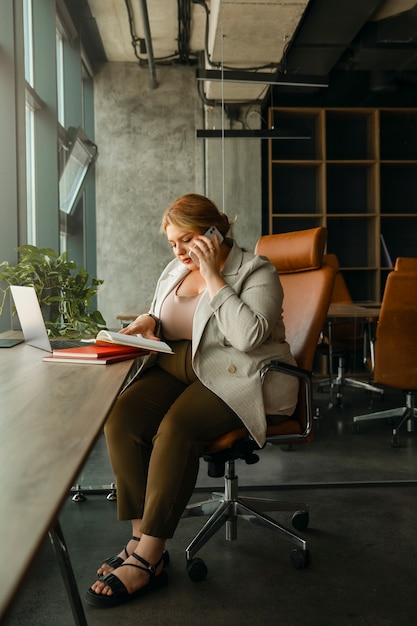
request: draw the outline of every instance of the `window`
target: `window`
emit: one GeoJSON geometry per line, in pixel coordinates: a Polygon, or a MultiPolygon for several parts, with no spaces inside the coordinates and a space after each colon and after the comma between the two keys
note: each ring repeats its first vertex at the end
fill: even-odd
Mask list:
{"type": "Polygon", "coordinates": [[[56,32],[56,48],[57,70],[57,98],[58,103],[57,105],[58,121],[63,127],[65,124],[64,90],[64,54],[63,37],[62,35],[63,29],[58,19],[58,26],[56,32]]]}
{"type": "Polygon", "coordinates": [[[24,54],[25,76],[26,81],[33,87],[34,85],[33,58],[33,23],[32,0],[23,0],[23,16],[24,38],[24,54]]]}
{"type": "MultiPolygon", "coordinates": [[[[17,259],[16,248],[27,243],[60,251],[66,248],[74,261],[95,275],[95,200],[94,177],[90,178],[81,199],[77,204],[79,210],[76,216],[71,215],[74,199],[80,194],[78,185],[68,185],[65,190],[67,214],[60,210],[60,169],[72,153],[68,145],[68,127],[82,128],[86,135],[94,140],[94,96],[93,71],[67,7],[72,5],[64,0],[16,0],[12,2],[1,2],[0,35],[1,58],[0,69],[0,135],[3,140],[0,146],[0,187],[5,211],[0,211],[0,262],[4,260],[14,265],[17,259]],[[67,148],[61,164],[59,152],[63,152],[63,145],[67,148]]],[[[93,142],[81,143],[81,157],[77,155],[75,172],[89,170],[96,155],[96,148],[93,142]]],[[[0,331],[8,328],[8,313],[0,317],[0,331]]]]}
{"type": "Polygon", "coordinates": [[[69,215],[73,213],[82,192],[84,183],[97,156],[97,148],[95,144],[89,140],[81,128],[69,128],[66,139],[62,144],[62,172],[60,175],[59,187],[60,201],[60,210],[69,215]]]}
{"type": "Polygon", "coordinates": [[[27,222],[27,242],[34,245],[36,244],[36,201],[35,178],[34,126],[34,117],[38,102],[36,103],[37,98],[34,89],[33,44],[33,23],[32,0],[24,0],[23,5],[24,52],[24,66],[26,85],[26,113],[25,117],[26,137],[26,192],[27,196],[26,200],[27,222]]]}
{"type": "Polygon", "coordinates": [[[36,217],[35,194],[35,187],[34,142],[34,110],[30,104],[26,100],[26,182],[27,204],[27,239],[29,244],[36,245],[36,217]]]}

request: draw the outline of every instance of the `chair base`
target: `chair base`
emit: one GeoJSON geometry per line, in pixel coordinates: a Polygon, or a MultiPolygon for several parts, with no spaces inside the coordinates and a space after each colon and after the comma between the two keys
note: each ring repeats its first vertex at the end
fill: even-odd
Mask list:
{"type": "MultiPolygon", "coordinates": [[[[295,568],[300,569],[307,566],[309,562],[309,555],[306,541],[289,529],[262,512],[267,511],[293,511],[293,526],[298,530],[306,530],[309,520],[309,507],[307,503],[275,501],[271,499],[255,498],[244,498],[238,496],[238,478],[234,470],[234,461],[227,461],[224,482],[224,494],[213,493],[212,499],[189,505],[185,509],[183,517],[210,515],[203,527],[186,548],[186,557],[189,574],[193,580],[202,580],[206,576],[194,577],[190,568],[196,554],[224,524],[226,528],[226,540],[231,541],[237,539],[237,522],[239,518],[251,522],[256,525],[276,530],[282,538],[294,544],[296,548],[291,555],[291,560],[295,568]]],[[[199,559],[199,566],[205,564],[199,559]]]]}
{"type": "Polygon", "coordinates": [[[325,379],[321,380],[316,384],[316,388],[318,389],[329,386],[330,388],[330,396],[328,408],[332,408],[335,406],[343,408],[343,390],[345,386],[364,390],[377,393],[383,395],[385,391],[381,388],[368,382],[346,377],[345,372],[344,357],[339,357],[337,374],[335,377],[331,376],[325,379]]]}
{"type": "Polygon", "coordinates": [[[417,417],[417,409],[415,405],[416,392],[406,392],[406,406],[398,408],[389,409],[369,414],[361,415],[353,417],[353,427],[356,432],[358,428],[357,425],[359,422],[385,419],[399,418],[395,426],[392,431],[392,439],[391,443],[393,447],[398,447],[400,443],[399,432],[403,425],[407,423],[407,432],[414,432],[414,422],[417,417]]]}

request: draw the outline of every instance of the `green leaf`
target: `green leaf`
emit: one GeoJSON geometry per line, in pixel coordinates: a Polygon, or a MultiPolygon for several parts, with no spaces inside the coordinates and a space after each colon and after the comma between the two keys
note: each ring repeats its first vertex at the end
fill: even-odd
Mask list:
{"type": "MultiPolygon", "coordinates": [[[[9,285],[22,285],[33,286],[43,309],[47,308],[49,318],[46,322],[48,333],[55,336],[76,336],[95,335],[102,328],[106,326],[106,322],[100,312],[96,310],[90,311],[91,301],[97,294],[99,287],[104,281],[90,276],[84,268],[77,269],[76,262],[68,260],[66,250],[60,254],[51,248],[39,248],[29,244],[17,247],[19,261],[14,267],[6,261],[0,262],[0,280],[4,280],[9,285]]],[[[5,303],[9,294],[9,289],[1,288],[0,302],[0,316],[3,312],[5,303]]]]}

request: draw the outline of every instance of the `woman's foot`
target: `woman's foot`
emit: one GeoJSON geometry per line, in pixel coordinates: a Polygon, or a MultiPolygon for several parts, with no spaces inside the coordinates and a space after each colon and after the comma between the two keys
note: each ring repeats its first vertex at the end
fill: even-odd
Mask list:
{"type": "Polygon", "coordinates": [[[140,537],[132,536],[121,552],[118,555],[107,558],[102,565],[97,571],[98,576],[104,576],[107,574],[112,572],[123,564],[136,549],[140,540],[140,537]]]}
{"type": "MultiPolygon", "coordinates": [[[[117,555],[107,558],[102,565],[97,571],[98,576],[102,577],[109,573],[111,573],[122,565],[136,549],[141,538],[133,535],[121,552],[117,555]]],[[[168,550],[164,549],[162,555],[164,567],[168,565],[170,561],[170,558],[168,550]]]]}
{"type": "Polygon", "coordinates": [[[109,608],[118,606],[164,586],[168,583],[168,578],[163,566],[163,556],[154,564],[152,564],[142,557],[135,553],[131,553],[133,554],[118,568],[114,572],[108,574],[94,583],[88,590],[85,598],[88,603],[99,608],[109,608]]]}
{"type": "MultiPolygon", "coordinates": [[[[150,572],[144,567],[136,567],[141,564],[136,557],[140,556],[133,552],[124,562],[123,565],[113,570],[112,574],[118,578],[123,584],[126,587],[128,594],[132,594],[148,584],[150,572]],[[124,567],[130,565],[134,567],[124,567]]],[[[106,584],[104,580],[98,580],[90,587],[97,595],[103,595],[108,596],[113,594],[112,590],[110,586],[106,584]]],[[[161,555],[154,572],[156,578],[163,571],[164,565],[163,559],[161,555]]],[[[151,566],[152,570],[153,572],[153,566],[151,566]]]]}

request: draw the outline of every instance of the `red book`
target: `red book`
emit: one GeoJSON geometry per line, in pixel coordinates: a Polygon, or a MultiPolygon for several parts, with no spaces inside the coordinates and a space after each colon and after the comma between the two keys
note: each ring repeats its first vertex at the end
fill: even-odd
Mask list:
{"type": "Polygon", "coordinates": [[[134,358],[137,356],[141,356],[149,353],[149,351],[141,348],[132,347],[124,345],[109,344],[105,345],[91,344],[86,344],[88,345],[77,347],[52,350],[52,358],[82,359],[90,360],[99,359],[104,359],[114,357],[119,357],[134,358]]]}

